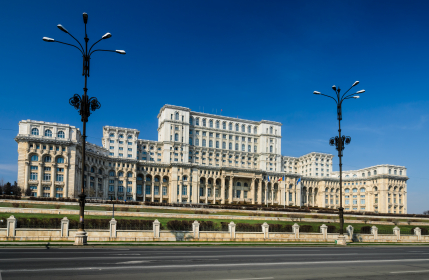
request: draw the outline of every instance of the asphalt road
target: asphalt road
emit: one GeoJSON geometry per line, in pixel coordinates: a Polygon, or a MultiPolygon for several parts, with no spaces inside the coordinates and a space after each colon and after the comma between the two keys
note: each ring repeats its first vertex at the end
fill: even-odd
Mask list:
{"type": "Polygon", "coordinates": [[[49,249],[33,248],[20,248],[0,249],[0,271],[2,280],[17,279],[117,279],[123,280],[140,279],[175,279],[257,280],[280,279],[399,279],[429,279],[429,247],[361,247],[357,248],[325,247],[208,247],[159,247],[117,248],[53,248],[49,249]]]}

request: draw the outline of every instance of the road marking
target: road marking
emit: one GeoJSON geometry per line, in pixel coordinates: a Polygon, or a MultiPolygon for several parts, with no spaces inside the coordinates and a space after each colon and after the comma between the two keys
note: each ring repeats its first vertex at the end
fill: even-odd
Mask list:
{"type": "Polygon", "coordinates": [[[133,269],[155,269],[159,270],[161,268],[187,268],[210,267],[224,267],[245,266],[249,267],[256,266],[275,266],[298,265],[308,265],[321,264],[325,265],[332,264],[330,265],[346,264],[369,263],[381,263],[404,262],[429,262],[429,259],[396,259],[392,260],[363,260],[341,261],[326,261],[304,262],[288,262],[266,263],[247,263],[225,264],[196,264],[186,265],[182,264],[178,265],[170,265],[148,266],[121,266],[115,267],[109,266],[105,267],[101,267],[59,268],[28,269],[22,269],[2,270],[2,272],[18,272],[23,273],[27,272],[56,271],[83,271],[92,269],[107,270],[120,270],[124,269],[128,270],[133,269]]]}
{"type": "Polygon", "coordinates": [[[145,261],[135,261],[121,262],[115,263],[118,264],[133,264],[140,263],[151,262],[149,261],[143,260],[145,261]]]}
{"type": "Polygon", "coordinates": [[[391,272],[389,272],[393,274],[408,273],[420,273],[429,272],[429,270],[422,270],[420,271],[405,271],[391,272]]]}
{"type": "Polygon", "coordinates": [[[219,279],[222,280],[255,280],[270,279],[274,279],[274,277],[265,277],[263,278],[248,278],[232,279],[219,279]]]}
{"type": "Polygon", "coordinates": [[[108,254],[111,255],[115,255],[122,256],[135,255],[142,255],[140,254],[108,254]]]}

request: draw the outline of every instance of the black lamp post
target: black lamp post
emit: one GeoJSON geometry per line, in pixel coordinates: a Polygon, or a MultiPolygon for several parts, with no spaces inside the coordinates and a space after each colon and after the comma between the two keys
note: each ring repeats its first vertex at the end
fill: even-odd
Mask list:
{"type": "Polygon", "coordinates": [[[344,222],[343,213],[344,209],[342,206],[342,158],[343,154],[344,146],[350,144],[352,138],[348,136],[341,135],[342,106],[343,101],[347,99],[357,99],[361,96],[358,95],[365,92],[365,90],[360,90],[355,93],[346,95],[351,89],[359,83],[357,80],[345,93],[341,95],[340,92],[341,90],[334,85],[332,88],[335,92],[335,96],[326,95],[316,91],[312,92],[317,95],[322,95],[331,98],[336,102],[337,106],[337,118],[339,127],[338,132],[338,136],[333,137],[329,140],[329,144],[336,147],[337,152],[338,150],[339,164],[339,168],[340,200],[339,214],[340,222],[340,239],[343,238],[344,230],[343,231],[344,222]]]}
{"type": "Polygon", "coordinates": [[[89,98],[87,95],[87,78],[89,77],[90,61],[91,56],[94,52],[99,51],[115,52],[121,54],[125,54],[125,51],[121,50],[104,50],[100,49],[92,50],[95,45],[102,40],[110,38],[112,36],[109,32],[105,34],[88,49],[88,43],[89,39],[87,35],[86,26],[88,21],[88,17],[87,13],[83,13],[83,19],[85,27],[85,49],[81,43],[60,24],[56,25],[60,30],[68,34],[78,43],[79,47],[75,45],[62,42],[47,37],[43,37],[43,40],[47,42],[56,42],[74,47],[81,52],[83,59],[83,71],[82,76],[85,76],[84,89],[83,87],[84,93],[82,97],[76,93],[68,102],[76,109],[78,109],[81,116],[81,120],[83,124],[82,147],[82,156],[81,179],[81,192],[79,195],[80,216],[79,229],[76,235],[75,245],[87,245],[87,236],[84,227],[84,208],[85,204],[84,181],[85,157],[86,135],[86,124],[91,113],[93,111],[100,108],[101,106],[100,102],[94,97],[89,98]]]}

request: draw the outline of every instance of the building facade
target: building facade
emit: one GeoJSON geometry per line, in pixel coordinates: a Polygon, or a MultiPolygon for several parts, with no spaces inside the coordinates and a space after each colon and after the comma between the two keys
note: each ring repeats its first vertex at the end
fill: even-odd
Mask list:
{"type": "MultiPolygon", "coordinates": [[[[15,139],[18,144],[18,185],[24,190],[30,188],[33,196],[48,197],[77,197],[81,187],[80,175],[84,172],[86,193],[89,197],[111,199],[177,203],[197,203],[224,204],[237,203],[306,206],[339,208],[339,173],[331,171],[333,155],[313,152],[300,157],[282,156],[281,151],[281,123],[263,120],[259,122],[197,112],[184,107],[164,105],[158,115],[158,141],[139,139],[139,130],[108,126],[103,127],[102,147],[86,142],[86,167],[81,165],[82,150],[80,130],[73,126],[39,121],[24,120],[19,123],[19,132],[15,139]]],[[[407,176],[405,166],[379,165],[354,171],[343,171],[343,204],[346,211],[370,211],[386,213],[407,213],[407,176]]]]}

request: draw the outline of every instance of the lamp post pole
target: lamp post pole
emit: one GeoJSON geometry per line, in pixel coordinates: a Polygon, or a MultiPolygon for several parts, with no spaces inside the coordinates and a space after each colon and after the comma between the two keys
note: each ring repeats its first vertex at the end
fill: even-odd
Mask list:
{"type": "Polygon", "coordinates": [[[342,203],[342,159],[344,147],[351,143],[351,137],[342,135],[341,132],[342,108],[342,104],[344,100],[349,99],[357,99],[361,96],[358,96],[366,91],[364,90],[360,90],[355,93],[346,95],[351,89],[359,83],[357,80],[344,94],[340,95],[341,89],[334,86],[331,88],[336,92],[335,96],[326,95],[316,91],[312,92],[317,95],[322,95],[331,98],[336,102],[337,108],[338,132],[338,136],[333,137],[329,140],[329,144],[336,147],[337,152],[338,150],[339,166],[339,178],[340,200],[339,214],[340,226],[340,234],[336,244],[342,245],[346,245],[344,234],[344,209],[342,203]]]}
{"type": "Polygon", "coordinates": [[[84,182],[85,184],[84,178],[86,150],[86,124],[92,111],[98,110],[101,106],[100,102],[94,97],[89,98],[87,94],[87,78],[89,77],[90,61],[91,56],[94,52],[99,51],[115,52],[121,54],[125,54],[125,51],[121,50],[104,50],[100,49],[92,50],[95,45],[102,40],[110,38],[112,36],[109,32],[105,34],[88,49],[88,43],[89,39],[87,35],[87,27],[88,17],[87,13],[83,13],[83,19],[85,27],[85,35],[84,39],[85,43],[85,49],[82,45],[71,33],[60,24],[56,26],[62,31],[68,34],[78,43],[79,47],[75,45],[55,40],[47,37],[43,37],[44,42],[56,42],[74,47],[81,52],[83,59],[83,70],[82,74],[84,77],[84,94],[82,96],[76,94],[68,101],[75,109],[79,110],[79,114],[81,115],[81,120],[83,124],[82,145],[81,179],[81,191],[79,195],[79,204],[80,208],[79,213],[80,218],[79,221],[79,228],[75,238],[75,245],[87,245],[87,235],[84,228],[84,216],[85,198],[86,196],[84,191],[85,187],[84,182]]]}

